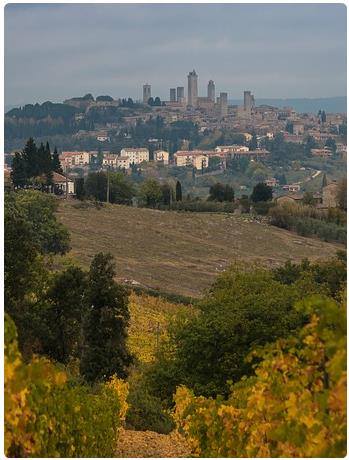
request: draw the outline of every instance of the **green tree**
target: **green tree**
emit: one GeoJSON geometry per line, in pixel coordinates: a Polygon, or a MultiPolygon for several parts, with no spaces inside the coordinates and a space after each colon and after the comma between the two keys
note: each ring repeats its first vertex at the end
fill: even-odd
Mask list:
{"type": "Polygon", "coordinates": [[[56,146],[52,157],[52,171],[59,173],[59,174],[63,174],[63,170],[60,162],[59,157],[56,146]]]}
{"type": "Polygon", "coordinates": [[[134,187],[132,183],[125,174],[119,172],[117,173],[109,173],[110,185],[110,202],[120,204],[130,204],[135,193],[134,187]]]}
{"type": "Polygon", "coordinates": [[[338,207],[342,210],[345,211],[347,210],[347,181],[346,179],[342,179],[339,183],[338,185],[337,198],[338,207]]]}
{"type": "Polygon", "coordinates": [[[304,319],[292,306],[307,293],[313,293],[319,287],[302,279],[291,285],[283,284],[273,279],[273,273],[257,268],[249,271],[233,266],[217,279],[210,291],[199,305],[199,312],[177,317],[169,326],[169,338],[161,345],[156,361],[147,374],[147,380],[155,395],[160,396],[169,403],[176,386],[183,384],[193,389],[196,394],[208,396],[225,395],[229,392],[229,381],[238,382],[243,376],[253,374],[254,362],[247,362],[245,358],[253,348],[275,341],[279,337],[287,337],[292,331],[301,326],[304,319]]]}
{"type": "Polygon", "coordinates": [[[107,188],[107,175],[103,172],[93,172],[88,175],[85,182],[85,192],[87,197],[92,197],[99,201],[106,202],[107,188]]]}
{"type": "Polygon", "coordinates": [[[272,200],[273,195],[272,194],[272,188],[268,186],[264,183],[258,183],[253,189],[253,191],[251,195],[251,201],[256,202],[264,201],[268,201],[272,200]]]}
{"type": "Polygon", "coordinates": [[[78,200],[82,200],[85,198],[84,179],[85,178],[81,177],[75,180],[75,189],[76,197],[78,200]]]}
{"type": "Polygon", "coordinates": [[[104,155],[102,150],[100,146],[98,149],[97,156],[97,165],[102,166],[103,162],[104,155]]]}
{"type": "Polygon", "coordinates": [[[129,322],[128,298],[126,290],[114,281],[115,274],[115,267],[112,256],[108,254],[98,253],[92,261],[88,277],[88,288],[86,294],[86,301],[87,309],[83,327],[83,347],[80,365],[80,370],[85,379],[90,382],[105,380],[115,374],[121,378],[125,378],[127,374],[127,369],[131,362],[131,356],[126,346],[127,329],[129,322]]]}
{"type": "Polygon", "coordinates": [[[249,144],[249,149],[252,150],[256,150],[256,149],[258,146],[257,138],[256,133],[253,133],[252,136],[251,140],[249,144]]]}
{"type": "Polygon", "coordinates": [[[84,295],[87,287],[86,280],[86,273],[78,267],[72,266],[61,272],[55,274],[47,294],[51,306],[47,309],[46,318],[49,333],[44,348],[44,352],[53,359],[62,363],[67,364],[71,358],[79,358],[82,344],[82,325],[85,309],[84,295]]]}
{"type": "Polygon", "coordinates": [[[161,187],[159,183],[156,179],[150,178],[145,180],[141,186],[140,191],[140,195],[145,204],[150,207],[154,207],[161,202],[162,198],[162,191],[161,187]]]}
{"type": "Polygon", "coordinates": [[[58,221],[55,214],[58,208],[58,202],[56,198],[38,191],[21,191],[16,193],[11,197],[31,226],[35,239],[39,246],[41,253],[46,254],[65,254],[70,248],[70,240],[69,233],[65,227],[58,221]]]}
{"type": "Polygon", "coordinates": [[[162,202],[166,205],[170,206],[172,201],[172,190],[169,184],[167,183],[165,183],[161,185],[162,193],[162,202]]]}
{"type": "Polygon", "coordinates": [[[326,187],[328,184],[326,173],[323,174],[322,183],[322,188],[326,187]]]}
{"type": "Polygon", "coordinates": [[[234,201],[234,191],[232,187],[228,185],[224,185],[220,183],[216,183],[210,187],[208,200],[213,201],[217,201],[222,202],[226,201],[229,202],[234,201]]]}
{"type": "Polygon", "coordinates": [[[16,152],[14,157],[13,159],[12,166],[11,177],[14,187],[19,188],[20,188],[24,187],[27,183],[27,171],[26,162],[21,153],[17,152],[16,152]]]}
{"type": "Polygon", "coordinates": [[[49,275],[42,255],[49,253],[65,252],[69,247],[69,235],[65,228],[55,220],[55,208],[52,204],[58,205],[55,199],[40,192],[26,191],[27,192],[5,193],[5,311],[9,313],[15,322],[18,329],[20,346],[22,351],[26,356],[30,356],[33,352],[41,352],[43,343],[47,340],[48,335],[44,317],[47,306],[46,294],[49,282],[49,275]]]}
{"type": "Polygon", "coordinates": [[[182,201],[182,187],[180,181],[177,180],[176,185],[176,201],[182,201]]]}
{"type": "Polygon", "coordinates": [[[27,178],[34,178],[40,174],[40,161],[38,151],[34,140],[31,136],[27,142],[23,150],[23,157],[26,163],[27,171],[27,178]]]}
{"type": "Polygon", "coordinates": [[[305,192],[303,198],[303,204],[309,205],[312,206],[316,203],[315,202],[313,194],[310,192],[305,192]]]}
{"type": "Polygon", "coordinates": [[[332,138],[328,138],[325,143],[325,146],[330,148],[334,156],[336,153],[337,148],[335,140],[332,138]]]}

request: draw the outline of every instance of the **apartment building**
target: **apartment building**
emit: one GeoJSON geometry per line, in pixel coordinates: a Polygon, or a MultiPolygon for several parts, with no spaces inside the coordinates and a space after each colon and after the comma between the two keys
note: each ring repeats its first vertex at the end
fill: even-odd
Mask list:
{"type": "Polygon", "coordinates": [[[121,156],[121,155],[117,157],[116,161],[116,165],[118,168],[122,168],[129,169],[131,164],[130,159],[128,156],[121,156]]]}
{"type": "Polygon", "coordinates": [[[67,167],[82,166],[88,165],[90,162],[90,158],[91,156],[89,152],[85,151],[63,151],[59,156],[60,161],[63,168],[67,167]]]}
{"type": "Polygon", "coordinates": [[[174,154],[174,158],[176,166],[182,167],[187,166],[192,166],[199,170],[208,167],[208,155],[203,152],[204,151],[198,150],[193,151],[178,151],[174,154]]]}
{"type": "Polygon", "coordinates": [[[168,165],[169,163],[169,152],[161,150],[158,150],[154,152],[154,161],[161,162],[163,162],[164,165],[168,165]]]}
{"type": "Polygon", "coordinates": [[[122,157],[128,157],[130,161],[130,164],[134,163],[135,164],[139,164],[143,162],[144,161],[148,162],[149,160],[149,150],[146,148],[125,148],[121,150],[120,155],[122,157]]]}
{"type": "Polygon", "coordinates": [[[111,168],[117,167],[117,160],[118,158],[116,154],[105,154],[103,158],[103,166],[104,166],[113,167],[111,168]]]}

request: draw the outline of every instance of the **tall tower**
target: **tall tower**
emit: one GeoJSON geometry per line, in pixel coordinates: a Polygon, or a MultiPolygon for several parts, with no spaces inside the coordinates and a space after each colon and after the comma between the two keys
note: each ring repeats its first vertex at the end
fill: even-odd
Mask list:
{"type": "Polygon", "coordinates": [[[176,102],[176,88],[170,88],[170,101],[172,102],[176,102]]]}
{"type": "Polygon", "coordinates": [[[151,85],[150,85],[147,83],[143,85],[143,103],[146,104],[147,104],[149,99],[151,96],[151,85]]]}
{"type": "Polygon", "coordinates": [[[244,91],[244,110],[249,113],[251,113],[251,110],[253,106],[254,98],[250,91],[244,91]]]}
{"type": "Polygon", "coordinates": [[[183,103],[184,101],[184,87],[177,87],[177,102],[183,103]]]}
{"type": "Polygon", "coordinates": [[[188,77],[188,106],[192,107],[196,107],[197,100],[198,94],[198,76],[195,71],[194,69],[192,72],[189,72],[188,77]]]}
{"type": "Polygon", "coordinates": [[[221,92],[220,95],[219,100],[220,116],[223,117],[227,116],[228,114],[228,94],[225,92],[221,92]]]}
{"type": "Polygon", "coordinates": [[[215,100],[215,85],[213,80],[208,81],[207,94],[208,99],[212,101],[213,103],[215,100]]]}

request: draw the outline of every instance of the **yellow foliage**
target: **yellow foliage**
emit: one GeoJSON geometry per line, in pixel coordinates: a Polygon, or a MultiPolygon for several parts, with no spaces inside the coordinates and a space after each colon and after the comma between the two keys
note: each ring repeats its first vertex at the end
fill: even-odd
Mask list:
{"type": "Polygon", "coordinates": [[[132,292],[129,298],[129,307],[131,319],[128,331],[128,343],[130,350],[141,362],[148,363],[153,361],[157,345],[161,339],[166,338],[166,333],[167,325],[171,317],[181,312],[189,311],[193,311],[193,307],[189,307],[185,305],[170,302],[160,297],[156,297],[144,294],[138,295],[132,292]]]}
{"type": "Polygon", "coordinates": [[[345,314],[344,308],[329,300],[314,299],[306,304],[307,308],[312,306],[316,312],[311,315],[310,321],[300,332],[299,337],[282,340],[258,353],[263,358],[256,370],[256,376],[245,380],[233,386],[230,398],[224,402],[195,396],[191,391],[184,387],[177,388],[175,399],[176,404],[174,417],[180,430],[184,433],[192,446],[196,455],[203,457],[340,457],[346,454],[346,362],[345,314]]]}

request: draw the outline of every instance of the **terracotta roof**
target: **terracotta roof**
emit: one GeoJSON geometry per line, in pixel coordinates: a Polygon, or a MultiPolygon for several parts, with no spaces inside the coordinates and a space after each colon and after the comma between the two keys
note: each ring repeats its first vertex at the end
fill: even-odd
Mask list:
{"type": "Polygon", "coordinates": [[[53,178],[52,178],[54,183],[58,183],[65,182],[67,181],[65,180],[72,181],[67,175],[67,178],[63,175],[56,172],[53,172],[53,178]]]}

